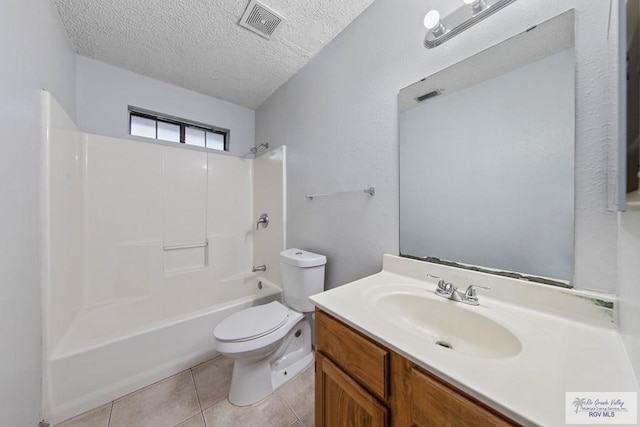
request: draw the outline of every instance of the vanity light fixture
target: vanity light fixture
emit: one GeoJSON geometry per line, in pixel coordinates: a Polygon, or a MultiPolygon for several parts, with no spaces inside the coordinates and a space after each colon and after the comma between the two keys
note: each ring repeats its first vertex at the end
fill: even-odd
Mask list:
{"type": "Polygon", "coordinates": [[[441,20],[440,13],[436,10],[430,10],[426,15],[424,19],[424,26],[428,30],[424,40],[424,46],[429,49],[436,47],[442,44],[467,29],[501,9],[517,0],[462,0],[465,4],[445,17],[441,20]]]}

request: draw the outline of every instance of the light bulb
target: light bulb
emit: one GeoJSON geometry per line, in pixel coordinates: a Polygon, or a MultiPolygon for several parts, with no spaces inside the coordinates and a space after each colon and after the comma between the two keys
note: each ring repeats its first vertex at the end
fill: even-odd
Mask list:
{"type": "Polygon", "coordinates": [[[440,24],[440,13],[436,10],[430,10],[425,16],[424,21],[424,25],[427,30],[433,30],[439,26],[440,24]]]}
{"type": "Polygon", "coordinates": [[[486,8],[486,4],[485,0],[463,0],[465,4],[469,6],[472,10],[474,13],[478,13],[486,8]]]}
{"type": "Polygon", "coordinates": [[[446,29],[440,21],[440,13],[436,10],[430,10],[425,16],[424,21],[424,25],[426,29],[432,32],[434,36],[438,37],[445,33],[446,29]]]}

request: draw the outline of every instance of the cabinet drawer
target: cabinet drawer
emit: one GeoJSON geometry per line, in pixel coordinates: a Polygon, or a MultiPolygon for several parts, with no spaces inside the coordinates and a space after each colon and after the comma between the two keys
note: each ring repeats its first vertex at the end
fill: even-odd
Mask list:
{"type": "Polygon", "coordinates": [[[451,388],[429,374],[414,367],[410,371],[409,377],[411,386],[409,403],[412,426],[417,427],[427,427],[431,426],[446,427],[473,427],[477,426],[498,427],[517,426],[517,425],[468,397],[451,388]]]}
{"type": "Polygon", "coordinates": [[[389,368],[389,351],[365,337],[348,326],[319,310],[316,310],[316,349],[330,358],[335,364],[348,373],[362,385],[375,395],[384,400],[389,396],[388,376],[389,368]]]}

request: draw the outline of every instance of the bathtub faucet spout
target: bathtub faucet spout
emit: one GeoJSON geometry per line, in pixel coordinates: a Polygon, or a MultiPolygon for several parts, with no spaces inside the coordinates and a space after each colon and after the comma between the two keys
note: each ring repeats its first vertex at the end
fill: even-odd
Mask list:
{"type": "Polygon", "coordinates": [[[258,266],[254,266],[252,269],[252,273],[253,271],[254,273],[260,271],[265,272],[266,270],[266,265],[262,265],[258,266]]]}

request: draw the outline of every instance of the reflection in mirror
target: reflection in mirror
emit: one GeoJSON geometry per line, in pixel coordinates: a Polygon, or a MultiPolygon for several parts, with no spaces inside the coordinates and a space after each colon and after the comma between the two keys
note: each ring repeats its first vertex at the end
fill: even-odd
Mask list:
{"type": "Polygon", "coordinates": [[[402,90],[399,96],[400,166],[400,255],[433,261],[480,267],[493,272],[517,272],[539,282],[570,286],[574,269],[574,68],[574,11],[569,11],[414,84],[402,90]]]}

